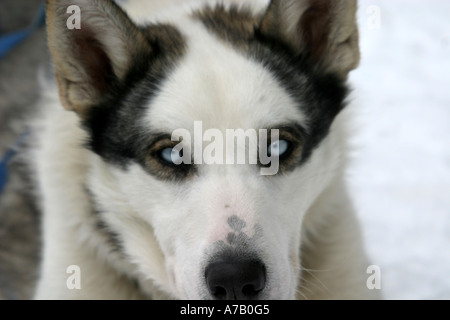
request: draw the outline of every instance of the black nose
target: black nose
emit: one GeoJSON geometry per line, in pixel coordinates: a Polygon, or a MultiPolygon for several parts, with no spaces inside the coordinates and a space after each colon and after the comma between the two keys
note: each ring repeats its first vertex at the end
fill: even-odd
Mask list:
{"type": "Polygon", "coordinates": [[[261,262],[252,260],[253,261],[223,261],[211,263],[206,269],[205,275],[208,288],[214,299],[221,300],[248,300],[257,299],[260,292],[264,289],[266,281],[266,274],[264,265],[261,262]]]}

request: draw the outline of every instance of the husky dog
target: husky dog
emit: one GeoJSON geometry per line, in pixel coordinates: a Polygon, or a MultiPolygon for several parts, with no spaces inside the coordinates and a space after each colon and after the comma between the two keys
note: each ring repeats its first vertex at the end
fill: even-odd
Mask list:
{"type": "Polygon", "coordinates": [[[360,232],[345,185],[345,172],[347,141],[345,107],[348,95],[347,76],[359,63],[358,34],[355,18],[356,4],[354,0],[296,0],[200,2],[173,1],[174,6],[162,7],[167,1],[130,1],[122,6],[108,0],[47,0],[47,26],[57,88],[49,88],[43,103],[43,119],[35,129],[38,134],[35,153],[37,180],[42,199],[43,223],[43,255],[40,277],[35,297],[39,299],[164,299],[361,299],[378,297],[366,286],[368,261],[362,244],[360,232]],[[268,138],[264,149],[277,155],[279,163],[277,174],[262,175],[262,163],[227,164],[189,162],[175,163],[182,154],[175,146],[189,139],[173,140],[173,132],[182,129],[193,137],[195,122],[201,122],[203,130],[214,129],[225,134],[229,129],[278,131],[278,139],[268,138]],[[78,13],[81,25],[71,24],[78,13]]]}

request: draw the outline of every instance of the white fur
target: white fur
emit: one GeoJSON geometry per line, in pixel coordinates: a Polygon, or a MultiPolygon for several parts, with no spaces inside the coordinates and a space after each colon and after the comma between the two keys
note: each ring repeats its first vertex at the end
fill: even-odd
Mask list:
{"type": "MultiPolygon", "coordinates": [[[[249,166],[230,165],[220,166],[202,166],[197,177],[186,182],[176,183],[158,180],[135,163],[126,171],[107,164],[99,157],[79,146],[87,135],[79,126],[77,115],[63,109],[56,97],[56,89],[52,87],[53,93],[42,103],[48,107],[43,121],[37,128],[39,136],[36,152],[36,171],[42,198],[44,243],[42,272],[36,295],[38,299],[57,298],[82,299],[165,298],[197,299],[207,297],[208,293],[203,276],[205,254],[216,241],[223,240],[231,230],[226,219],[235,215],[247,223],[243,231],[254,240],[252,249],[260,253],[267,267],[267,299],[318,298],[373,298],[378,294],[367,289],[365,282],[368,263],[365,256],[356,219],[345,189],[346,137],[347,121],[345,111],[335,119],[330,133],[303,166],[284,176],[263,177],[249,166]],[[105,237],[91,225],[94,209],[84,190],[87,185],[95,199],[108,214],[104,216],[110,229],[120,236],[121,246],[128,260],[119,259],[104,248],[105,237]],[[68,265],[78,265],[82,269],[82,290],[69,290],[66,285],[68,265]],[[130,279],[138,279],[139,288],[130,279]]],[[[195,120],[202,119],[204,128],[262,128],[292,119],[304,124],[304,117],[287,93],[267,71],[212,36],[199,23],[173,13],[170,18],[177,23],[188,42],[188,51],[178,66],[161,88],[161,93],[152,101],[142,125],[168,132],[181,128],[192,129],[195,120]],[[207,70],[215,69],[213,78],[207,70]]],[[[140,10],[135,19],[142,21],[145,11],[140,10]]],[[[137,12],[132,0],[128,12],[137,12]]]]}

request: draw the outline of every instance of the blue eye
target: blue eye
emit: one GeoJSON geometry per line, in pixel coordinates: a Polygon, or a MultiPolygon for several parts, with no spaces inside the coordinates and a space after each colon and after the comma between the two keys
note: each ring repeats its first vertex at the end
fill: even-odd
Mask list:
{"type": "Polygon", "coordinates": [[[286,140],[280,139],[282,140],[277,140],[271,143],[268,148],[267,153],[268,151],[268,156],[280,157],[287,153],[289,149],[290,145],[290,143],[286,140]]]}
{"type": "Polygon", "coordinates": [[[178,150],[177,149],[168,147],[168,148],[163,149],[160,153],[160,158],[166,162],[170,164],[174,164],[178,165],[182,163],[183,157],[182,151],[178,150]]]}

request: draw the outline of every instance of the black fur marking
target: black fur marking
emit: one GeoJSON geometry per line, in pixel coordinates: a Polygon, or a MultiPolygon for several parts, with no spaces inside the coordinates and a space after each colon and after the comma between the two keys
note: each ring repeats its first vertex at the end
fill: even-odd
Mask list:
{"type": "Polygon", "coordinates": [[[235,215],[229,217],[227,221],[229,226],[236,232],[241,232],[242,229],[246,226],[246,222],[235,215]]]}
{"type": "Polygon", "coordinates": [[[319,64],[309,57],[307,52],[297,53],[287,44],[278,39],[263,34],[258,28],[262,17],[252,15],[249,11],[239,10],[235,7],[227,8],[220,6],[208,7],[194,13],[194,17],[201,21],[209,31],[220,39],[232,45],[243,54],[261,64],[272,74],[297,102],[299,107],[307,117],[308,121],[300,164],[306,162],[313,151],[327,135],[334,118],[345,106],[348,89],[344,80],[336,74],[324,72],[319,64]]]}
{"type": "Polygon", "coordinates": [[[141,56],[136,58],[124,81],[120,82],[116,79],[109,83],[109,89],[105,95],[103,101],[99,104],[90,108],[89,112],[83,124],[90,134],[86,146],[112,164],[118,165],[125,169],[131,161],[136,161],[144,167],[147,165],[146,157],[148,156],[147,152],[154,137],[140,122],[146,111],[149,103],[158,91],[160,86],[173,69],[185,50],[185,43],[179,31],[171,25],[151,25],[140,29],[146,36],[152,50],[147,56],[141,56]]]}
{"type": "Polygon", "coordinates": [[[124,252],[119,235],[110,229],[102,219],[104,219],[101,217],[102,213],[96,210],[95,214],[98,219],[96,224],[95,226],[99,233],[104,235],[109,249],[109,253],[112,254],[118,254],[123,258],[125,258],[123,252],[124,254],[124,252]]]}
{"type": "Polygon", "coordinates": [[[250,238],[245,233],[241,231],[246,226],[246,222],[235,215],[230,217],[229,217],[227,221],[229,226],[231,227],[234,232],[232,232],[228,233],[226,240],[228,244],[233,245],[231,246],[235,245],[244,244],[250,241],[250,238]]]}
{"type": "Polygon", "coordinates": [[[104,219],[103,215],[106,214],[104,210],[99,207],[95,200],[95,197],[92,191],[87,187],[85,187],[86,196],[90,201],[92,209],[93,223],[93,228],[103,237],[105,244],[105,248],[109,248],[109,254],[117,255],[121,259],[125,259],[123,248],[119,234],[110,229],[104,219]]]}
{"type": "Polygon", "coordinates": [[[258,247],[257,243],[262,236],[262,231],[259,225],[254,226],[254,234],[251,238],[241,230],[246,227],[246,222],[234,214],[227,219],[228,224],[233,231],[227,234],[225,241],[221,240],[215,242],[212,246],[212,250],[211,259],[214,259],[218,255],[222,256],[227,255],[235,257],[243,257],[247,258],[250,256],[254,256],[258,247]]]}
{"type": "MultiPolygon", "coordinates": [[[[156,95],[160,87],[185,52],[185,42],[181,34],[175,27],[168,25],[152,25],[141,29],[146,36],[152,50],[148,55],[137,57],[125,80],[121,82],[117,78],[112,79],[101,103],[91,108],[83,124],[90,134],[88,147],[108,161],[125,169],[131,161],[137,162],[154,175],[162,170],[149,169],[148,152],[155,135],[139,124],[152,98],[156,95]]],[[[194,17],[198,18],[214,35],[231,44],[247,57],[263,65],[279,82],[297,102],[299,107],[307,117],[307,127],[303,135],[302,154],[298,164],[306,162],[313,151],[327,135],[334,118],[344,107],[348,90],[344,81],[337,75],[325,73],[305,54],[297,54],[287,44],[263,34],[258,30],[261,17],[253,15],[247,11],[234,8],[226,9],[222,5],[194,13],[194,17]]],[[[160,179],[180,180],[188,177],[188,170],[174,170],[168,175],[155,175],[160,179]]]]}

